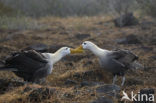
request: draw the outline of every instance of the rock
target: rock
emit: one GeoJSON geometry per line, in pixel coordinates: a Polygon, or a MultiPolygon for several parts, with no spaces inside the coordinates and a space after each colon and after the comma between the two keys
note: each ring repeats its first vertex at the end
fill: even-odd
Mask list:
{"type": "Polygon", "coordinates": [[[77,82],[73,80],[67,79],[64,84],[67,85],[76,85],[77,83],[77,82]]]}
{"type": "Polygon", "coordinates": [[[122,15],[119,17],[115,19],[114,18],[114,23],[116,27],[121,27],[128,26],[137,25],[139,23],[138,20],[134,17],[133,13],[129,13],[122,15]]]}
{"type": "Polygon", "coordinates": [[[76,38],[80,40],[82,40],[86,38],[90,37],[90,34],[79,34],[79,33],[75,35],[76,38]]]}
{"type": "Polygon", "coordinates": [[[63,46],[68,47],[72,47],[70,46],[69,46],[61,44],[55,44],[50,46],[48,51],[54,53],[55,52],[62,47],[65,47],[63,46]]]}
{"type": "Polygon", "coordinates": [[[143,51],[148,52],[153,51],[155,49],[152,47],[143,46],[139,47],[133,48],[133,50],[138,50],[142,49],[143,51]]]}
{"type": "Polygon", "coordinates": [[[97,96],[94,94],[94,93],[90,95],[92,96],[97,96]]]}
{"type": "Polygon", "coordinates": [[[25,50],[35,50],[39,52],[47,52],[49,48],[46,44],[38,43],[40,44],[37,44],[31,45],[24,49],[25,50]]]}
{"type": "Polygon", "coordinates": [[[154,48],[150,47],[143,46],[140,48],[147,52],[154,50],[152,49],[154,48]]]}
{"type": "Polygon", "coordinates": [[[16,80],[12,81],[14,80],[8,80],[0,79],[0,94],[2,94],[8,91],[20,86],[24,86],[26,84],[24,82],[16,80]]]}
{"type": "Polygon", "coordinates": [[[146,66],[145,68],[144,66],[144,71],[148,72],[149,71],[153,69],[154,71],[156,68],[156,67],[152,67],[146,66]]]}
{"type": "Polygon", "coordinates": [[[117,96],[115,95],[121,91],[119,90],[121,90],[119,86],[115,85],[111,85],[107,84],[109,85],[103,85],[96,88],[96,92],[98,93],[102,93],[103,95],[103,93],[108,95],[111,96],[117,96]]]}
{"type": "Polygon", "coordinates": [[[136,85],[143,85],[145,83],[143,81],[136,78],[130,78],[126,80],[125,85],[129,86],[136,85]]]}
{"type": "MultiPolygon", "coordinates": [[[[151,88],[145,88],[145,89],[142,89],[140,90],[140,95],[147,95],[147,98],[150,98],[151,97],[151,94],[154,95],[155,92],[154,92],[154,89],[151,88]]],[[[154,101],[149,101],[149,100],[146,100],[146,97],[145,96],[143,96],[143,98],[142,98],[142,96],[140,96],[140,98],[136,98],[141,100],[141,102],[137,100],[137,101],[134,101],[134,103],[154,103],[154,101]],[[143,100],[142,100],[143,99],[143,100]]]]}
{"type": "Polygon", "coordinates": [[[50,99],[50,98],[54,93],[54,92],[57,90],[53,88],[49,88],[45,87],[47,88],[38,88],[34,90],[30,93],[28,97],[31,102],[40,102],[46,99],[50,99]]]}
{"type": "Polygon", "coordinates": [[[144,30],[148,30],[152,28],[150,27],[156,26],[156,23],[154,22],[148,21],[144,21],[140,23],[141,29],[144,30]]]}
{"type": "Polygon", "coordinates": [[[152,57],[148,57],[151,59],[156,60],[156,56],[150,56],[152,57]]]}
{"type": "Polygon", "coordinates": [[[102,96],[103,97],[100,97],[97,99],[89,103],[114,103],[112,100],[106,97],[102,96]]]}
{"type": "Polygon", "coordinates": [[[148,43],[151,45],[156,45],[156,35],[154,34],[152,34],[148,39],[148,43]]]}
{"type": "Polygon", "coordinates": [[[115,41],[119,44],[141,44],[141,42],[136,35],[129,35],[124,38],[118,39],[115,41]]]}
{"type": "Polygon", "coordinates": [[[81,81],[81,85],[80,83],[81,87],[88,86],[92,86],[97,85],[92,82],[84,81],[82,83],[81,81]]]}
{"type": "Polygon", "coordinates": [[[101,82],[95,82],[83,81],[83,83],[82,81],[80,85],[81,87],[88,86],[94,86],[99,85],[103,85],[103,83],[101,82]]]}
{"type": "Polygon", "coordinates": [[[75,73],[73,76],[73,77],[78,79],[79,78],[83,79],[81,80],[91,79],[91,78],[95,79],[99,78],[97,79],[102,79],[103,77],[103,72],[102,74],[101,70],[87,70],[89,71],[85,71],[80,73],[75,73]]]}

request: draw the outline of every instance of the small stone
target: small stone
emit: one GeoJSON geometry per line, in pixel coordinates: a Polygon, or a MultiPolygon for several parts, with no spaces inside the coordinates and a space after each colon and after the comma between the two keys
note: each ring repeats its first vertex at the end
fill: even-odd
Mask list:
{"type": "Polygon", "coordinates": [[[129,35],[123,38],[119,39],[118,39],[115,41],[119,44],[141,44],[141,42],[136,35],[129,35]]]}
{"type": "Polygon", "coordinates": [[[40,43],[32,45],[31,45],[25,48],[24,50],[35,50],[39,52],[44,52],[48,51],[49,47],[45,44],[40,43]]]}
{"type": "Polygon", "coordinates": [[[102,85],[104,83],[100,82],[95,82],[83,81],[82,83],[81,81],[81,85],[80,83],[81,87],[87,86],[91,86],[102,85]]]}
{"type": "Polygon", "coordinates": [[[142,46],[141,49],[142,49],[146,52],[149,52],[153,50],[153,48],[152,47],[148,47],[142,46]]]}
{"type": "Polygon", "coordinates": [[[68,79],[65,81],[65,85],[76,85],[77,83],[77,82],[73,80],[68,79]]]}
{"type": "Polygon", "coordinates": [[[119,17],[115,19],[114,18],[114,23],[116,27],[119,27],[130,26],[139,24],[138,19],[137,21],[136,17],[134,17],[133,13],[128,13],[123,15],[122,15],[119,17]]]}
{"type": "Polygon", "coordinates": [[[150,56],[152,57],[148,57],[154,60],[156,60],[156,56],[150,56]]]}
{"type": "Polygon", "coordinates": [[[141,29],[143,30],[147,30],[151,29],[152,26],[156,26],[156,23],[154,22],[148,21],[144,21],[140,23],[141,29]]]}
{"type": "Polygon", "coordinates": [[[127,79],[127,80],[125,84],[126,85],[130,86],[133,85],[143,85],[145,83],[143,81],[136,78],[131,78],[127,79]]]}
{"type": "Polygon", "coordinates": [[[112,100],[106,97],[102,96],[103,97],[100,97],[97,99],[89,103],[114,103],[112,100]]]}
{"type": "Polygon", "coordinates": [[[91,94],[91,96],[95,96],[95,94],[91,94]]]}
{"type": "Polygon", "coordinates": [[[52,45],[50,46],[48,51],[54,53],[55,52],[62,47],[66,46],[67,45],[59,44],[54,44],[56,45],[52,45]]]}
{"type": "Polygon", "coordinates": [[[90,34],[79,34],[79,33],[75,35],[76,38],[80,40],[82,40],[86,38],[90,37],[90,34]]]}
{"type": "Polygon", "coordinates": [[[115,85],[110,85],[106,84],[108,85],[103,85],[96,88],[96,92],[98,93],[102,93],[112,96],[117,96],[115,95],[121,91],[119,90],[121,90],[119,86],[115,85]]]}

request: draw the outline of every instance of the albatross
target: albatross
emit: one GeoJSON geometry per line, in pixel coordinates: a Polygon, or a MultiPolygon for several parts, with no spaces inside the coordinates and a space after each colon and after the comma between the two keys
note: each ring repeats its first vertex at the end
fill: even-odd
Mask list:
{"type": "Polygon", "coordinates": [[[79,50],[81,50],[86,49],[90,51],[99,58],[99,63],[102,68],[103,69],[113,74],[114,78],[113,76],[113,84],[115,84],[116,79],[117,81],[117,76],[122,76],[122,81],[121,85],[123,86],[125,82],[125,76],[124,76],[126,71],[131,68],[134,62],[135,61],[139,58],[138,57],[130,51],[128,50],[114,50],[110,51],[110,50],[103,49],[99,47],[93,43],[89,41],[84,41],[86,42],[83,42],[81,46],[80,45],[79,50]]]}
{"type": "Polygon", "coordinates": [[[60,60],[64,57],[69,54],[77,53],[81,52],[81,51],[74,49],[68,48],[70,47],[62,47],[54,53],[40,53],[34,50],[32,50],[16,52],[11,55],[5,60],[3,66],[0,67],[0,70],[11,71],[15,73],[18,76],[24,79],[24,81],[32,82],[36,83],[40,81],[40,80],[44,80],[48,75],[52,73],[53,68],[53,64],[54,64],[60,60]]]}

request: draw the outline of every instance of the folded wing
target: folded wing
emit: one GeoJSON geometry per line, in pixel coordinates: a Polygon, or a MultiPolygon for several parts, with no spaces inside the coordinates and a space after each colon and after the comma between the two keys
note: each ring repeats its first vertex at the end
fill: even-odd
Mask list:
{"type": "MultiPolygon", "coordinates": [[[[24,78],[24,80],[31,81],[33,78],[33,74],[34,76],[35,72],[42,68],[43,70],[44,68],[44,67],[48,67],[46,66],[48,62],[47,62],[45,57],[40,53],[37,52],[33,50],[31,50],[27,51],[17,52],[13,54],[5,60],[5,67],[3,67],[3,69],[6,68],[7,71],[7,69],[9,70],[11,68],[15,68],[16,70],[17,71],[12,71],[18,76],[24,78]]],[[[45,68],[46,69],[48,68],[45,68]]]]}

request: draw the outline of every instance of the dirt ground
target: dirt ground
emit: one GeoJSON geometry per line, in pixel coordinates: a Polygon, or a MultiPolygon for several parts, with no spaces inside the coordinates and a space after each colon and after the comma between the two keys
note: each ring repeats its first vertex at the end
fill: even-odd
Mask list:
{"type": "MultiPolygon", "coordinates": [[[[130,50],[134,53],[139,57],[139,62],[145,69],[138,68],[137,70],[131,70],[127,71],[126,78],[126,84],[120,89],[128,92],[132,91],[137,92],[141,90],[139,89],[150,88],[156,89],[156,23],[154,19],[148,18],[140,19],[138,25],[134,26],[125,27],[119,28],[115,27],[111,19],[106,17],[98,17],[81,17],[57,18],[49,17],[39,20],[39,23],[50,26],[48,28],[39,30],[0,30],[0,59],[2,60],[9,54],[14,51],[18,51],[23,49],[31,45],[40,43],[45,44],[49,47],[56,45],[64,45],[72,47],[77,47],[84,41],[88,40],[93,42],[102,48],[110,50],[119,49],[126,49],[130,50]],[[135,36],[139,42],[133,43],[118,43],[119,39],[126,37],[130,35],[135,35],[135,36]]],[[[87,103],[97,99],[100,95],[95,91],[98,85],[90,86],[82,86],[82,82],[86,81],[98,83],[111,84],[113,78],[111,74],[101,70],[98,63],[98,59],[91,52],[87,51],[82,54],[77,54],[68,56],[54,65],[54,69],[51,75],[48,76],[45,84],[41,85],[28,83],[24,85],[22,79],[14,75],[14,73],[5,71],[0,71],[0,103],[39,103],[37,102],[46,103],[87,103]],[[34,94],[31,92],[40,88],[42,88],[49,91],[47,95],[41,92],[34,94]]],[[[110,97],[115,103],[119,103],[119,98],[110,97]]],[[[120,79],[116,82],[120,86],[121,81],[120,79]]]]}

